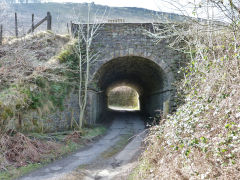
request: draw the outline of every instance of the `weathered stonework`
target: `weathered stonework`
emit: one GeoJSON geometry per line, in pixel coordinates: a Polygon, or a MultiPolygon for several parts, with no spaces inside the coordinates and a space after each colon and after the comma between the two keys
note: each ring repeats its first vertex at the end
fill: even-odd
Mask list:
{"type": "MultiPolygon", "coordinates": [[[[99,53],[98,58],[91,66],[90,71],[90,82],[88,94],[88,103],[85,116],[87,123],[92,124],[102,120],[106,111],[108,110],[107,103],[107,93],[110,89],[120,85],[127,85],[136,89],[140,96],[140,107],[142,112],[149,116],[153,116],[161,110],[166,114],[170,111],[174,103],[173,99],[174,91],[172,84],[177,78],[177,72],[184,58],[182,54],[168,47],[168,42],[164,39],[156,45],[155,41],[146,34],[146,30],[152,32],[153,30],[152,24],[148,23],[143,24],[125,23],[121,24],[106,24],[102,25],[92,43],[91,52],[95,52],[99,53]]],[[[50,115],[48,114],[40,118],[37,112],[33,112],[24,117],[27,124],[23,126],[33,130],[39,130],[50,131],[65,130],[72,127],[76,121],[77,123],[79,118],[78,93],[71,93],[65,101],[64,110],[56,112],[50,115]]],[[[73,25],[73,33],[77,31],[77,25],[73,25]]]]}
{"type": "MultiPolygon", "coordinates": [[[[107,89],[115,84],[124,83],[134,87],[140,87],[140,100],[142,110],[150,116],[153,116],[157,110],[163,110],[163,106],[166,101],[171,102],[166,104],[170,104],[170,110],[173,103],[173,99],[174,89],[172,85],[176,78],[180,63],[183,59],[183,55],[169,47],[167,41],[163,40],[157,44],[153,39],[146,35],[146,31],[154,32],[152,24],[148,23],[141,24],[137,23],[119,23],[117,24],[103,24],[98,31],[98,35],[94,39],[91,51],[99,53],[99,58],[91,67],[91,79],[87,117],[89,122],[96,122],[107,109],[107,89]]],[[[77,31],[79,25],[73,25],[73,33],[77,31]]],[[[160,26],[164,27],[164,23],[160,26]]]]}
{"type": "Polygon", "coordinates": [[[76,126],[76,122],[78,122],[79,115],[78,94],[72,93],[65,99],[64,105],[64,109],[63,111],[57,110],[56,112],[52,113],[48,112],[42,113],[35,111],[29,112],[23,115],[23,126],[20,128],[24,131],[43,132],[49,132],[60,131],[70,129],[74,126],[76,126]]]}

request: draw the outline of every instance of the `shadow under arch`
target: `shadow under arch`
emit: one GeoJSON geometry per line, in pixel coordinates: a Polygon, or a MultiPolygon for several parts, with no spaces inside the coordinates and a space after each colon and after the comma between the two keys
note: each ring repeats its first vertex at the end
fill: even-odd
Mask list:
{"type": "Polygon", "coordinates": [[[170,98],[171,94],[170,91],[166,90],[169,87],[168,78],[162,67],[156,63],[152,60],[148,59],[138,56],[125,56],[112,59],[100,66],[93,76],[90,85],[91,89],[95,90],[89,92],[90,100],[95,99],[94,104],[91,100],[90,108],[96,114],[91,118],[96,120],[108,111],[107,98],[107,93],[111,88],[123,85],[128,86],[134,88],[138,92],[139,96],[141,111],[144,114],[148,116],[154,116],[156,112],[163,110],[163,105],[166,100],[170,98]]]}

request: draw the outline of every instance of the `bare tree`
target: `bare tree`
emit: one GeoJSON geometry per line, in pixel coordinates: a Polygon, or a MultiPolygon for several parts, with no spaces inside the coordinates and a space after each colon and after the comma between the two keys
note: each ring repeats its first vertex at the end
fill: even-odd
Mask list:
{"type": "Polygon", "coordinates": [[[88,90],[90,75],[90,69],[91,65],[97,61],[99,53],[95,53],[91,51],[92,43],[95,37],[97,36],[99,28],[103,25],[102,23],[106,13],[106,10],[101,17],[96,13],[92,14],[91,9],[92,4],[88,4],[87,18],[87,22],[85,24],[79,16],[78,17],[77,21],[78,25],[78,32],[77,30],[78,40],[77,52],[79,63],[79,105],[80,111],[78,124],[80,129],[82,128],[84,121],[84,117],[87,104],[88,96],[88,90]]]}

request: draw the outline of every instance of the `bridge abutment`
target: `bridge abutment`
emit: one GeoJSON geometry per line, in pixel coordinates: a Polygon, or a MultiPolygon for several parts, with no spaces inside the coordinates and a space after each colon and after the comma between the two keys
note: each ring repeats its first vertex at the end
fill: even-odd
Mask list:
{"type": "MultiPolygon", "coordinates": [[[[181,66],[181,61],[184,61],[185,56],[177,51],[168,46],[169,42],[165,39],[157,43],[152,38],[147,35],[146,31],[153,32],[153,25],[150,23],[139,24],[141,23],[125,23],[111,24],[107,23],[102,25],[98,31],[98,35],[93,39],[91,51],[98,53],[98,58],[90,68],[90,83],[89,87],[94,87],[93,90],[89,90],[88,96],[89,100],[86,115],[88,123],[92,124],[93,123],[99,122],[104,115],[104,113],[108,111],[107,98],[107,92],[110,87],[116,86],[123,84],[133,88],[139,93],[140,107],[142,112],[149,116],[153,116],[160,111],[164,114],[171,112],[174,100],[173,102],[174,89],[172,85],[178,77],[177,72],[181,66]]],[[[73,25],[73,31],[77,33],[78,25],[73,25]]],[[[164,23],[158,27],[165,28],[164,23]]]]}

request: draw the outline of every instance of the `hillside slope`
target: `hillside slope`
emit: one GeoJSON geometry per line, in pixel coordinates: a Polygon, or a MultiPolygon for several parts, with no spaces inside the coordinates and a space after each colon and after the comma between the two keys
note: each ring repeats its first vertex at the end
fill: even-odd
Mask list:
{"type": "MultiPolygon", "coordinates": [[[[40,3],[34,3],[32,4],[15,4],[10,6],[8,10],[8,15],[5,20],[4,27],[6,33],[14,35],[14,12],[18,12],[19,25],[19,29],[21,33],[26,32],[31,26],[31,21],[32,13],[36,14],[35,15],[35,23],[45,17],[47,12],[51,12],[53,19],[53,30],[58,33],[67,33],[67,23],[70,23],[70,21],[75,21],[79,18],[86,21],[87,15],[88,3],[40,3]]],[[[97,11],[98,18],[102,19],[102,16],[105,15],[103,19],[105,23],[110,19],[124,19],[125,21],[130,23],[134,22],[138,23],[162,21],[160,22],[164,22],[169,20],[178,21],[183,21],[184,17],[172,13],[158,12],[141,8],[125,7],[112,7],[92,4],[91,8],[92,18],[97,11]]],[[[46,25],[41,25],[39,30],[45,30],[46,25]]]]}
{"type": "Polygon", "coordinates": [[[69,36],[63,36],[54,34],[51,32],[43,32],[32,36],[32,35],[22,39],[13,40],[3,45],[0,49],[0,79],[1,83],[0,88],[0,133],[4,133],[4,130],[13,129],[21,129],[21,131],[33,131],[42,132],[55,129],[60,126],[66,126],[66,124],[60,124],[64,112],[64,108],[67,107],[65,100],[70,91],[73,91],[76,83],[74,78],[75,76],[74,66],[70,67],[74,60],[75,60],[71,52],[72,42],[69,36]],[[57,123],[51,127],[49,126],[50,120],[57,123]],[[67,63],[65,60],[67,56],[67,63]]]}
{"type": "Polygon", "coordinates": [[[10,84],[14,83],[18,83],[22,79],[26,79],[36,71],[39,71],[39,73],[45,69],[50,67],[48,60],[60,52],[64,45],[68,42],[70,38],[66,36],[55,35],[50,32],[45,32],[47,33],[42,32],[34,36],[29,36],[22,39],[17,39],[10,41],[2,46],[1,45],[0,52],[0,80],[1,82],[0,87],[0,91],[5,88],[9,87],[10,84]]]}
{"type": "Polygon", "coordinates": [[[175,113],[162,120],[159,125],[152,128],[146,141],[148,145],[141,159],[140,164],[132,175],[133,179],[226,179],[239,179],[240,175],[240,75],[240,64],[239,35],[233,38],[233,32],[229,29],[215,29],[213,33],[207,33],[204,26],[201,30],[199,26],[192,24],[189,29],[184,32],[189,35],[192,48],[191,51],[192,59],[186,68],[183,68],[182,72],[184,76],[183,80],[176,86],[178,90],[177,99],[182,102],[175,113]]]}

